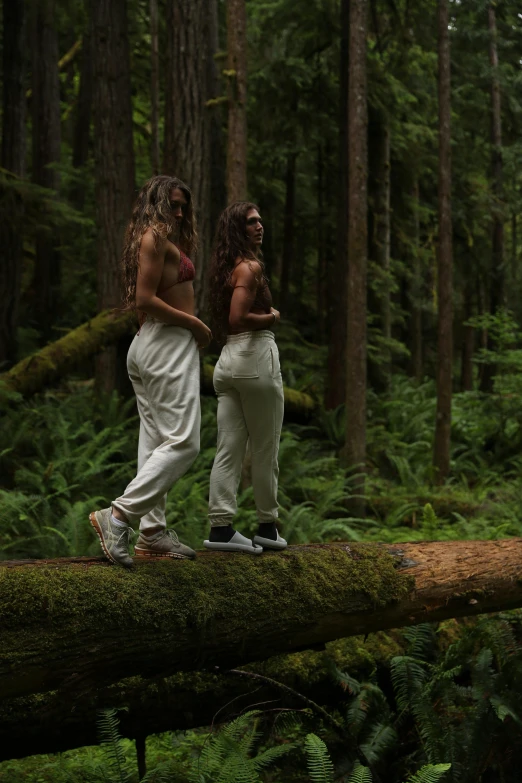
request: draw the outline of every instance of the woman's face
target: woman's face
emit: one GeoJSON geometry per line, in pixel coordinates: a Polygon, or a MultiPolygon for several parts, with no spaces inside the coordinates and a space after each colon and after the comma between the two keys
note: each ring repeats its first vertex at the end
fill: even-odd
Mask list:
{"type": "Polygon", "coordinates": [[[181,222],[185,214],[188,202],[186,196],[180,188],[173,188],[170,193],[170,205],[172,212],[172,214],[178,226],[181,222]]]}
{"type": "Polygon", "coordinates": [[[263,234],[264,230],[262,220],[257,210],[258,209],[251,209],[247,212],[246,219],[246,231],[248,240],[253,249],[259,249],[263,240],[263,234]]]}

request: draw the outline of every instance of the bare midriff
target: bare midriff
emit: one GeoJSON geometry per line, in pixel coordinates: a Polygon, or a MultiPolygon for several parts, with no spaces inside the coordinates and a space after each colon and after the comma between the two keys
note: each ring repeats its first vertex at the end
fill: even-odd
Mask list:
{"type": "Polygon", "coordinates": [[[194,315],[195,307],[195,301],[193,280],[188,280],[178,283],[178,278],[181,258],[179,249],[170,241],[168,241],[163,273],[157,291],[158,298],[162,299],[166,304],[175,309],[190,315],[194,315]]]}

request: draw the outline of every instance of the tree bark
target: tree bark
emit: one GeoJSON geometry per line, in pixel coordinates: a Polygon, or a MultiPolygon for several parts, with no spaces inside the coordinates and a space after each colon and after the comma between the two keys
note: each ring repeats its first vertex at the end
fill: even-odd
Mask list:
{"type": "Polygon", "coordinates": [[[246,109],[247,76],[246,5],[245,0],[227,0],[227,66],[228,88],[228,130],[227,153],[227,198],[228,204],[247,199],[247,132],[246,109]]]}
{"type": "Polygon", "coordinates": [[[283,553],[263,555],[261,559],[232,558],[226,553],[202,552],[196,562],[141,563],[129,572],[96,558],[77,558],[49,561],[8,562],[0,564],[0,625],[2,632],[0,663],[0,692],[2,700],[66,687],[71,698],[120,680],[122,674],[160,677],[182,671],[209,670],[216,672],[345,637],[425,622],[509,609],[522,606],[522,587],[519,579],[522,539],[407,543],[394,546],[377,544],[334,544],[291,547],[283,553]]]}
{"type": "MultiPolygon", "coordinates": [[[[490,294],[490,312],[493,316],[505,303],[504,237],[503,192],[502,129],[501,120],[501,97],[498,70],[497,33],[494,3],[488,5],[489,57],[492,74],[491,83],[491,161],[492,193],[494,201],[492,216],[492,256],[489,288],[490,294]]],[[[496,373],[496,367],[492,362],[484,365],[481,383],[481,391],[491,393],[493,389],[493,380],[496,373]]],[[[489,333],[487,347],[491,351],[495,351],[495,345],[489,333]]]]}
{"type": "Polygon", "coordinates": [[[451,88],[449,22],[448,0],[439,0],[438,11],[438,47],[439,155],[438,213],[439,232],[437,254],[438,288],[437,399],[434,451],[434,465],[437,483],[443,483],[449,473],[450,463],[451,408],[452,400],[453,312],[453,281],[451,190],[451,88]]]}
{"type": "Polygon", "coordinates": [[[151,164],[153,175],[159,174],[160,168],[160,150],[159,127],[159,98],[160,94],[159,83],[159,39],[158,0],[150,0],[149,6],[150,24],[151,48],[151,160],[151,164]]]}
{"type": "MultiPolygon", "coordinates": [[[[380,312],[380,323],[382,335],[388,345],[391,338],[391,281],[390,277],[391,217],[390,201],[391,191],[390,162],[390,131],[386,118],[379,113],[374,122],[370,122],[370,147],[369,158],[371,166],[370,180],[371,188],[371,205],[373,216],[373,230],[371,234],[370,247],[371,257],[382,271],[382,280],[381,289],[378,295],[378,304],[380,312]]],[[[387,387],[391,379],[391,353],[389,347],[385,346],[383,360],[380,370],[380,384],[387,387]]]]}
{"type": "MultiPolygon", "coordinates": [[[[35,0],[32,9],[32,161],[33,181],[39,185],[57,191],[60,180],[59,173],[52,165],[59,162],[61,149],[61,132],[58,36],[54,18],[56,9],[55,0],[35,0]]],[[[53,321],[59,308],[61,273],[61,264],[55,236],[48,226],[37,231],[32,311],[35,323],[45,342],[51,337],[53,321]]],[[[41,223],[45,226],[45,216],[41,214],[41,223]]]]}
{"type": "Polygon", "coordinates": [[[470,264],[466,273],[467,277],[465,281],[464,288],[463,319],[463,331],[461,361],[461,391],[472,391],[473,387],[473,359],[475,336],[475,328],[466,322],[473,316],[473,287],[470,275],[474,265],[470,264]]]}
{"type": "MultiPolygon", "coordinates": [[[[25,53],[26,17],[25,0],[3,0],[3,95],[2,112],[3,120],[1,158],[1,166],[19,177],[25,175],[26,130],[25,119],[26,109],[25,86],[25,53]]],[[[0,311],[0,366],[13,364],[16,360],[18,348],[17,333],[19,314],[23,245],[23,201],[13,188],[8,188],[3,193],[3,207],[6,211],[0,225],[0,242],[3,258],[0,267],[0,300],[2,304],[0,311]]]]}
{"type": "MultiPolygon", "coordinates": [[[[95,172],[98,236],[98,254],[97,277],[99,311],[118,306],[121,300],[119,268],[124,232],[128,221],[135,192],[129,43],[127,32],[127,0],[91,0],[93,35],[93,65],[94,91],[93,95],[95,172]]],[[[100,391],[109,392],[115,389],[117,379],[116,352],[114,348],[98,357],[96,372],[97,387],[100,391]]]]}
{"type": "MultiPolygon", "coordinates": [[[[136,317],[134,313],[117,313],[110,311],[105,311],[86,323],[73,330],[57,341],[49,344],[36,353],[22,360],[8,371],[0,376],[0,382],[8,389],[19,394],[26,398],[54,384],[58,383],[85,360],[132,333],[136,328],[136,317]]],[[[316,408],[316,402],[308,394],[284,387],[285,420],[306,421],[316,408]]],[[[213,383],[213,367],[204,364],[202,376],[202,394],[214,394],[213,383]]]]}
{"type": "MultiPolygon", "coordinates": [[[[367,319],[367,214],[368,207],[367,190],[367,92],[366,47],[368,7],[367,0],[352,0],[350,8],[350,42],[348,151],[349,160],[348,225],[348,267],[346,379],[346,439],[345,454],[347,466],[358,471],[361,476],[354,486],[356,493],[362,494],[364,490],[364,479],[361,473],[365,469],[366,455],[366,389],[367,367],[366,323],[367,319]]],[[[364,516],[364,498],[354,497],[352,505],[354,514],[364,516]]]]}
{"type": "Polygon", "coordinates": [[[196,300],[198,315],[206,310],[206,266],[210,253],[212,228],[211,219],[211,138],[214,108],[206,104],[214,97],[215,83],[212,77],[214,66],[215,43],[212,16],[214,12],[215,0],[210,4],[204,0],[167,0],[167,56],[165,106],[164,172],[179,177],[187,183],[192,191],[197,212],[200,247],[196,259],[196,300]]]}
{"type": "Polygon", "coordinates": [[[89,19],[82,41],[79,91],[74,129],[72,160],[73,167],[78,170],[78,179],[73,186],[71,196],[71,201],[78,210],[83,209],[86,189],[83,181],[84,177],[81,171],[88,161],[89,156],[90,134],[92,111],[93,89],[93,61],[92,32],[89,19]]]}
{"type": "Polygon", "coordinates": [[[348,187],[348,118],[349,112],[348,89],[349,59],[350,0],[341,0],[340,17],[341,36],[340,40],[339,111],[339,169],[337,211],[336,244],[335,257],[331,259],[328,272],[328,299],[329,305],[327,321],[327,328],[329,333],[326,388],[325,393],[325,409],[331,410],[346,402],[346,363],[344,359],[346,355],[347,305],[348,245],[347,225],[348,187]]]}
{"type": "Polygon", "coordinates": [[[283,237],[283,249],[281,265],[279,304],[283,317],[287,317],[289,312],[290,294],[290,282],[293,264],[295,249],[295,245],[294,241],[295,235],[295,178],[297,154],[291,151],[287,157],[287,164],[285,182],[286,188],[284,214],[283,237]]]}
{"type": "MultiPolygon", "coordinates": [[[[251,706],[269,703],[269,709],[299,709],[304,706],[300,699],[269,684],[210,672],[194,672],[147,680],[139,677],[129,678],[109,686],[84,693],[74,700],[63,690],[32,696],[9,699],[0,703],[0,761],[40,753],[56,753],[98,742],[96,723],[99,709],[125,707],[118,715],[120,735],[132,739],[148,734],[188,729],[218,724],[231,720],[251,706]]],[[[390,656],[405,653],[401,634],[389,635],[381,632],[365,637],[353,637],[330,643],[321,651],[311,650],[294,655],[278,656],[250,667],[246,671],[274,679],[321,705],[338,709],[344,693],[331,676],[332,664],[356,677],[364,677],[377,668],[383,670],[388,667],[390,656]]]]}
{"type": "Polygon", "coordinates": [[[419,384],[423,378],[423,330],[422,307],[422,276],[420,246],[420,221],[419,212],[420,204],[418,176],[414,183],[412,196],[413,200],[413,222],[414,244],[413,275],[410,298],[412,313],[411,331],[412,335],[412,346],[411,373],[419,384]]]}

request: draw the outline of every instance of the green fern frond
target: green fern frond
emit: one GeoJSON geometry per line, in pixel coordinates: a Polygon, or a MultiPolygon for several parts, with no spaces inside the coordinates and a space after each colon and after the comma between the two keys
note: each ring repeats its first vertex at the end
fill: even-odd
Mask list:
{"type": "Polygon", "coordinates": [[[121,739],[119,732],[119,721],[117,717],[117,711],[114,709],[103,709],[98,714],[97,725],[100,744],[104,748],[112,778],[117,783],[130,783],[132,776],[130,769],[122,748],[121,739]]]}
{"type": "Polygon", "coordinates": [[[254,768],[258,771],[270,765],[282,756],[296,749],[296,743],[287,743],[289,744],[277,745],[259,754],[252,759],[251,762],[254,768]]]}
{"type": "Polygon", "coordinates": [[[427,765],[423,767],[413,776],[407,779],[406,783],[437,783],[451,767],[451,764],[436,764],[434,765],[427,765]]]}
{"type": "Polygon", "coordinates": [[[372,783],[372,777],[371,772],[369,768],[362,765],[357,761],[351,774],[349,780],[348,778],[348,783],[372,783]]]}
{"type": "Polygon", "coordinates": [[[411,706],[413,698],[422,688],[427,678],[426,670],[423,663],[409,656],[395,656],[391,661],[391,676],[398,705],[401,710],[408,710],[411,706]]]}
{"type": "Polygon", "coordinates": [[[316,735],[310,732],[305,739],[305,750],[307,758],[307,764],[310,778],[313,783],[333,783],[334,768],[325,743],[316,735]]]}

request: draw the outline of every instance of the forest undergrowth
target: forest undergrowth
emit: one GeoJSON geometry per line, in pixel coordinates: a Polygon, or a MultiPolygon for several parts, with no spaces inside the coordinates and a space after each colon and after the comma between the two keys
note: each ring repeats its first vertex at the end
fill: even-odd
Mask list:
{"type": "MultiPolygon", "coordinates": [[[[331,672],[339,685],[339,705],[333,716],[338,732],[308,709],[293,715],[247,714],[218,731],[202,730],[148,737],[147,756],[151,781],[206,783],[324,781],[405,783],[515,781],[522,762],[517,737],[522,723],[514,695],[522,684],[521,614],[512,611],[476,621],[422,626],[404,632],[408,650],[362,683],[355,673],[331,672]]],[[[310,423],[284,425],[279,457],[281,522],[290,544],[335,540],[376,541],[491,539],[522,535],[521,479],[522,395],[513,366],[507,364],[492,396],[470,391],[453,396],[452,478],[441,488],[435,484],[431,466],[435,395],[434,381],[417,382],[395,374],[387,391],[369,395],[367,518],[352,518],[347,508],[356,476],[344,470],[340,456],[345,430],[343,409],[320,411],[310,423]]],[[[89,510],[107,505],[134,475],[138,429],[134,399],[96,398],[91,381],[74,379],[29,401],[13,400],[5,391],[0,404],[0,559],[17,559],[100,554],[98,543],[88,524],[89,510]]],[[[100,748],[86,748],[54,756],[0,763],[0,783],[23,781],[137,781],[133,743],[118,737],[117,715],[100,715],[110,736],[100,748]]],[[[208,480],[216,443],[216,400],[202,396],[201,452],[194,466],[168,494],[167,519],[186,543],[198,549],[207,532],[208,480]]],[[[320,398],[324,351],[298,339],[288,324],[280,340],[285,383],[320,398]]],[[[246,535],[254,532],[256,521],[252,490],[245,479],[240,490],[237,526],[246,535]]]]}

